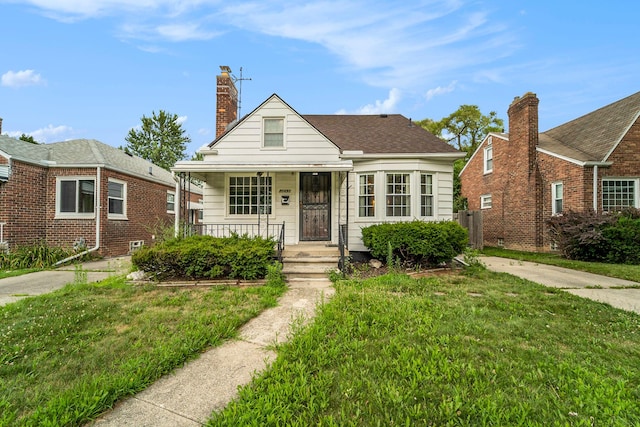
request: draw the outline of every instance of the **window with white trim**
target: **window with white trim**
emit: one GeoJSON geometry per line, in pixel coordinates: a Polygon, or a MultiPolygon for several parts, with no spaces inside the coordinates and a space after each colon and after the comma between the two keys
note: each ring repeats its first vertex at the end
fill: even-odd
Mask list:
{"type": "Polygon", "coordinates": [[[410,187],[410,173],[390,173],[386,175],[386,215],[390,217],[394,217],[411,216],[411,207],[410,202],[411,198],[410,187]]]}
{"type": "Polygon", "coordinates": [[[228,190],[228,211],[229,215],[246,215],[267,214],[271,214],[272,210],[272,177],[268,176],[230,176],[228,190]]]}
{"type": "Polygon", "coordinates": [[[618,211],[630,207],[639,208],[639,191],[638,187],[639,179],[602,179],[602,201],[603,211],[618,211]]]}
{"type": "Polygon", "coordinates": [[[560,214],[563,210],[563,182],[552,183],[552,214],[555,215],[560,214]]]}
{"type": "Polygon", "coordinates": [[[57,181],[56,206],[56,214],[65,217],[85,217],[89,218],[94,216],[95,204],[95,179],[87,177],[58,177],[57,181]]]}
{"type": "Polygon", "coordinates": [[[359,174],[358,197],[358,215],[361,217],[375,217],[375,174],[359,174]]]}
{"type": "Polygon", "coordinates": [[[487,209],[492,208],[492,198],[491,194],[484,194],[486,195],[481,195],[481,209],[487,209]]]}
{"type": "Polygon", "coordinates": [[[265,118],[263,121],[263,147],[268,148],[280,148],[284,147],[284,118],[265,118]]]}
{"type": "Polygon", "coordinates": [[[421,182],[420,197],[420,202],[421,216],[426,217],[434,216],[434,209],[433,182],[433,174],[424,174],[424,173],[420,175],[421,182]]]}
{"type": "Polygon", "coordinates": [[[126,182],[113,179],[108,179],[108,218],[126,218],[126,182]]]}
{"type": "Polygon", "coordinates": [[[175,192],[171,191],[167,191],[166,205],[167,207],[167,213],[171,213],[171,214],[175,213],[175,192]]]}
{"type": "Polygon", "coordinates": [[[491,145],[490,145],[484,148],[484,173],[491,173],[493,170],[493,150],[491,145]]]}

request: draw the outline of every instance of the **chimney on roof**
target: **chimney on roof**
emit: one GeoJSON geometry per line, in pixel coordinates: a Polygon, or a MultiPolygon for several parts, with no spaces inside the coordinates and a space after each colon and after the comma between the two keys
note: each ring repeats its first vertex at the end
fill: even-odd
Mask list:
{"type": "Polygon", "coordinates": [[[527,92],[521,97],[515,97],[508,110],[509,132],[509,142],[511,146],[517,147],[518,151],[527,153],[530,174],[533,171],[536,155],[535,149],[538,144],[538,108],[539,100],[535,94],[531,92],[527,92]]]}
{"type": "Polygon", "coordinates": [[[237,119],[238,97],[238,93],[233,80],[230,67],[226,66],[220,66],[221,74],[217,76],[216,120],[216,139],[225,132],[229,124],[233,123],[237,119]]]}
{"type": "Polygon", "coordinates": [[[2,120],[4,119],[0,118],[0,136],[2,133],[2,120]]]}

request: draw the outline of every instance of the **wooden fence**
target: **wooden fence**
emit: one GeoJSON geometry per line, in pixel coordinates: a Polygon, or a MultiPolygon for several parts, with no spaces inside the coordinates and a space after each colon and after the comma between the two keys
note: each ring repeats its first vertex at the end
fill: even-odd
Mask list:
{"type": "Polygon", "coordinates": [[[469,231],[469,245],[474,249],[483,249],[483,238],[482,215],[482,211],[460,211],[454,214],[454,218],[458,223],[469,231]]]}

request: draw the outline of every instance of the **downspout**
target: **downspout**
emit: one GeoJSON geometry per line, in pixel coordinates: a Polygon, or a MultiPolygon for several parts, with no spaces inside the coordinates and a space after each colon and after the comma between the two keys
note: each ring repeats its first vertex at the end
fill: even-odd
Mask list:
{"type": "MultiPolygon", "coordinates": [[[[181,199],[180,194],[182,175],[178,175],[177,178],[178,178],[175,184],[174,208],[174,237],[178,237],[179,233],[180,209],[181,211],[180,203],[181,199]],[[176,210],[176,204],[178,205],[176,210]]],[[[174,172],[172,172],[175,181],[176,176],[174,172]]]]}
{"type": "Polygon", "coordinates": [[[593,209],[596,214],[598,211],[598,165],[594,165],[593,174],[593,209]]]}
{"type": "Polygon", "coordinates": [[[99,165],[96,169],[97,178],[96,179],[95,201],[96,219],[96,242],[94,247],[64,259],[55,263],[54,266],[55,267],[77,258],[81,257],[87,254],[95,251],[100,248],[100,236],[101,214],[101,168],[99,165]]]}

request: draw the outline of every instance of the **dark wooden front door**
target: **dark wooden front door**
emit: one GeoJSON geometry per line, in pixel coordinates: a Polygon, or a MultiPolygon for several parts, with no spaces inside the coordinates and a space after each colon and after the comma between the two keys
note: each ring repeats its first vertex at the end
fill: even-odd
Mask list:
{"type": "Polygon", "coordinates": [[[330,240],[330,227],[331,221],[330,217],[331,203],[331,174],[326,172],[319,173],[300,173],[300,240],[305,241],[315,241],[330,240]]]}

